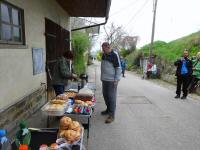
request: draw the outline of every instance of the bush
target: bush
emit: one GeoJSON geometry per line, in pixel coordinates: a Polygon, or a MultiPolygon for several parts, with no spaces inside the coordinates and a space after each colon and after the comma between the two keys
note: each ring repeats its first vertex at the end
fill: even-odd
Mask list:
{"type": "Polygon", "coordinates": [[[132,52],[129,50],[127,50],[123,48],[120,50],[120,56],[122,56],[124,58],[132,52]]]}
{"type": "Polygon", "coordinates": [[[103,53],[100,51],[97,53],[97,60],[100,61],[101,61],[103,53]]]}
{"type": "Polygon", "coordinates": [[[141,51],[135,50],[137,51],[135,51],[131,53],[129,53],[131,54],[126,57],[127,61],[127,68],[128,70],[140,67],[140,58],[144,56],[143,55],[141,51]]]}
{"type": "Polygon", "coordinates": [[[72,37],[72,46],[74,54],[74,72],[79,75],[86,72],[86,67],[88,59],[88,55],[85,54],[86,51],[90,48],[91,44],[91,42],[87,34],[83,32],[79,32],[81,31],[77,32],[73,32],[72,37]]]}

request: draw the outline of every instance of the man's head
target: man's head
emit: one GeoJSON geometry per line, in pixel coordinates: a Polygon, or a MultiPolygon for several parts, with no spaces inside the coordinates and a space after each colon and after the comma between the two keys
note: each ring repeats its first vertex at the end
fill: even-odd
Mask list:
{"type": "Polygon", "coordinates": [[[186,58],[190,57],[189,56],[189,52],[186,48],[183,53],[183,57],[186,58]]]}
{"type": "Polygon", "coordinates": [[[110,53],[112,50],[109,43],[108,42],[104,42],[102,45],[103,52],[106,54],[110,53]]]}

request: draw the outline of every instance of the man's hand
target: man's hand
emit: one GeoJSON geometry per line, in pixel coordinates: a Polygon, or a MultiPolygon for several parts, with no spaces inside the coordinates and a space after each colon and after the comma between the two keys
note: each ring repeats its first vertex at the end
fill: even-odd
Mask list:
{"type": "Polygon", "coordinates": [[[118,81],[114,81],[114,86],[117,86],[118,85],[118,81]]]}
{"type": "Polygon", "coordinates": [[[72,77],[75,81],[76,79],[77,81],[78,77],[77,75],[72,73],[72,77]]]}
{"type": "Polygon", "coordinates": [[[197,68],[192,68],[193,71],[197,70],[195,69],[197,68]]]}

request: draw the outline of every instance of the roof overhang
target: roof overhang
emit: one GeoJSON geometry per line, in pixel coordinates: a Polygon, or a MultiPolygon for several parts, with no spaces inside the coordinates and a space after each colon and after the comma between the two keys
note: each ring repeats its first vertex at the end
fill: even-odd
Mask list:
{"type": "Polygon", "coordinates": [[[55,0],[64,8],[62,9],[66,10],[71,17],[108,17],[109,12],[111,3],[111,0],[55,0]]]}

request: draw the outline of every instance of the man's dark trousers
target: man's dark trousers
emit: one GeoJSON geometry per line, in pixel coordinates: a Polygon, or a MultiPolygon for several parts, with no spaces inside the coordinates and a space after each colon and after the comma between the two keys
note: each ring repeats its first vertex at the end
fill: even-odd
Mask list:
{"type": "Polygon", "coordinates": [[[56,96],[60,94],[63,94],[65,91],[65,86],[63,85],[53,85],[54,91],[55,89],[56,96]]]}
{"type": "Polygon", "coordinates": [[[114,117],[115,116],[116,104],[117,85],[114,85],[114,82],[108,81],[102,81],[102,88],[103,96],[105,101],[106,107],[107,105],[107,110],[109,114],[110,115],[114,117]]]}
{"type": "Polygon", "coordinates": [[[177,87],[176,94],[180,96],[181,94],[181,86],[182,88],[184,98],[185,96],[186,98],[188,94],[187,87],[188,89],[188,84],[190,80],[190,76],[188,75],[179,75],[181,76],[177,76],[177,87]]]}

